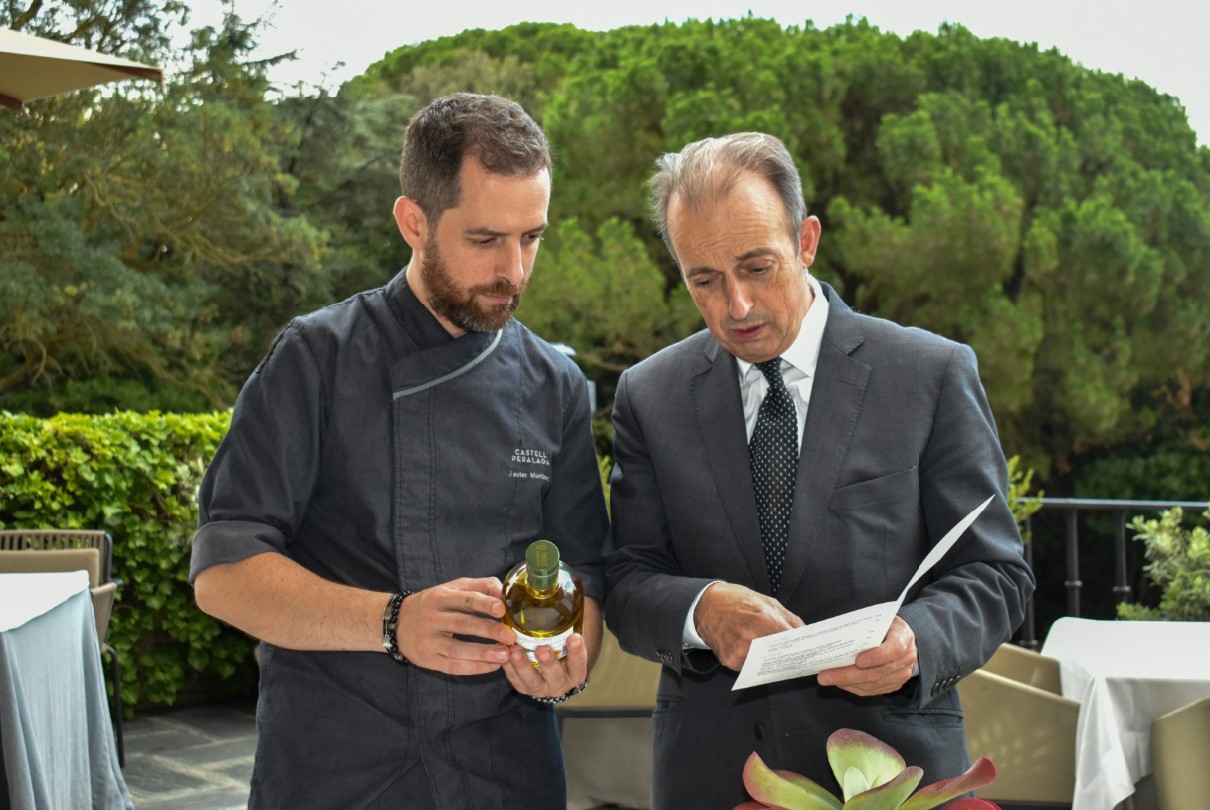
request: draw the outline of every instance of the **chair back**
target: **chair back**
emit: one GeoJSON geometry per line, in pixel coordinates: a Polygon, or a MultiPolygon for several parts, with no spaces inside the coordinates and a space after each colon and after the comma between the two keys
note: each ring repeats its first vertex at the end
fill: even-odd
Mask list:
{"type": "Polygon", "coordinates": [[[605,630],[589,688],[557,707],[567,780],[568,808],[607,807],[645,808],[650,806],[652,757],[651,715],[655,705],[662,665],[624,652],[612,632],[605,630]]]}
{"type": "Polygon", "coordinates": [[[567,717],[582,716],[620,717],[649,715],[655,706],[661,665],[624,652],[612,632],[605,629],[598,658],[592,672],[590,688],[559,706],[559,713],[567,717]]]}
{"type": "Polygon", "coordinates": [[[0,570],[15,572],[56,572],[82,570],[88,571],[99,648],[102,658],[108,655],[110,663],[110,681],[113,697],[111,712],[117,745],[119,766],[124,768],[125,760],[122,721],[123,708],[119,656],[107,643],[109,625],[118,587],[123,583],[112,576],[112,537],[103,530],[20,530],[0,530],[0,570]]]}
{"type": "Polygon", "coordinates": [[[0,530],[0,551],[59,550],[92,548],[99,551],[101,563],[99,580],[92,581],[94,585],[113,579],[112,570],[112,538],[106,531],[98,530],[14,529],[16,530],[0,530]]]}
{"type": "Polygon", "coordinates": [[[1153,720],[1151,736],[1157,810],[1204,810],[1210,800],[1210,770],[1207,766],[1207,754],[1210,750],[1210,697],[1206,697],[1153,720]]]}
{"type": "Polygon", "coordinates": [[[100,551],[95,548],[51,549],[50,550],[32,549],[17,551],[9,550],[0,550],[0,572],[11,573],[63,572],[82,570],[88,572],[90,587],[96,588],[101,582],[102,561],[100,551]]]}
{"type": "Polygon", "coordinates": [[[975,792],[978,797],[996,802],[1056,803],[1070,805],[1073,799],[1075,784],[1075,738],[1079,707],[1077,702],[981,668],[960,681],[957,686],[964,713],[968,752],[972,760],[979,756],[987,756],[997,768],[997,778],[993,784],[975,792]]]}
{"type": "Polygon", "coordinates": [[[88,571],[98,637],[102,650],[106,649],[108,626],[119,583],[112,578],[112,538],[107,532],[98,530],[0,530],[0,571],[14,573],[88,571]]]}
{"type": "Polygon", "coordinates": [[[984,670],[1046,691],[1058,695],[1062,694],[1059,662],[1055,659],[1010,643],[1001,644],[994,656],[983,666],[984,670]]]}

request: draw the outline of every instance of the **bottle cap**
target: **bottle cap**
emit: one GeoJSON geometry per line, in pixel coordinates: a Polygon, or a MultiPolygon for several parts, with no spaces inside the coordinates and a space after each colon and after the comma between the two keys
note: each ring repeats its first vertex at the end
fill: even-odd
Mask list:
{"type": "Polygon", "coordinates": [[[529,586],[536,590],[545,590],[554,586],[558,579],[560,559],[559,551],[555,544],[547,540],[537,540],[528,547],[526,554],[527,580],[529,586]]]}

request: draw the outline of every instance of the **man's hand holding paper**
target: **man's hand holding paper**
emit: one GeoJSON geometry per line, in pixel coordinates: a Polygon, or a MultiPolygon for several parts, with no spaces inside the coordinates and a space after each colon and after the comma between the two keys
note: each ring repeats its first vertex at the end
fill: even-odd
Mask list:
{"type": "Polygon", "coordinates": [[[835,686],[859,696],[868,696],[892,693],[901,688],[912,676],[917,659],[915,635],[910,626],[900,616],[895,616],[883,643],[877,647],[860,653],[854,664],[850,666],[824,670],[819,673],[819,684],[827,686],[835,686]]]}
{"type": "Polygon", "coordinates": [[[910,627],[896,614],[912,586],[946,554],[992,500],[991,496],[965,516],[928,553],[896,601],[878,604],[769,636],[752,639],[734,690],[832,670],[833,684],[859,695],[876,695],[897,689],[908,679],[916,662],[915,636],[910,627]],[[893,688],[887,688],[901,677],[904,661],[909,673],[893,688]]]}
{"type": "Polygon", "coordinates": [[[694,611],[694,623],[700,636],[708,645],[723,666],[738,671],[744,666],[751,642],[755,639],[803,626],[803,620],[788,610],[774,598],[733,583],[718,582],[709,586],[703,594],[694,611]]]}

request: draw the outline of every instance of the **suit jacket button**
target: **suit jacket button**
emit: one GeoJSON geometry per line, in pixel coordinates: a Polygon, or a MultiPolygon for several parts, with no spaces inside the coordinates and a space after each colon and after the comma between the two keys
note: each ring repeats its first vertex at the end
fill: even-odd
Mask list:
{"type": "Polygon", "coordinates": [[[763,741],[765,738],[765,728],[762,723],[758,723],[754,725],[753,730],[754,736],[757,741],[763,741]]]}

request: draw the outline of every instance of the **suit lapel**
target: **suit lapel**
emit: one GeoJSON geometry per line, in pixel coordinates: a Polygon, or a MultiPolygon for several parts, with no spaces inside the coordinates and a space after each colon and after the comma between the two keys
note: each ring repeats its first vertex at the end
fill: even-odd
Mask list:
{"type": "Polygon", "coordinates": [[[827,284],[823,286],[829,302],[829,310],[810,398],[797,474],[788,550],[778,599],[785,603],[802,578],[815,552],[827,538],[820,538],[818,516],[824,514],[842,466],[862,406],[871,367],[849,356],[863,341],[861,329],[854,313],[827,284]]]}
{"type": "Polygon", "coordinates": [[[731,355],[723,351],[713,338],[708,338],[707,346],[700,359],[700,365],[691,378],[691,392],[701,443],[705,447],[711,475],[731,528],[731,532],[748,567],[754,589],[768,593],[769,581],[765,565],[750,467],[736,362],[731,355]]]}

